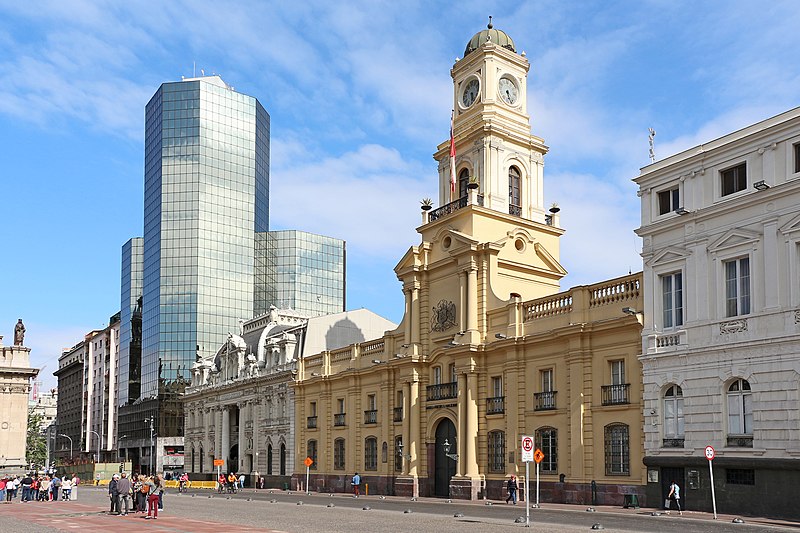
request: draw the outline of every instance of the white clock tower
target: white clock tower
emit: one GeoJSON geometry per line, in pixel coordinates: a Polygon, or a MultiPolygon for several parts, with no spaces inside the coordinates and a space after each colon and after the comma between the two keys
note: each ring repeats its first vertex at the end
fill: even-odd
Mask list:
{"type": "Polygon", "coordinates": [[[439,163],[439,198],[441,206],[466,196],[467,186],[471,178],[478,183],[478,193],[484,207],[538,222],[552,221],[543,204],[543,156],[548,150],[542,139],[532,135],[527,110],[527,75],[530,65],[525,56],[517,53],[512,39],[504,32],[494,28],[490,21],[488,28],[475,34],[466,46],[463,59],[457,60],[451,71],[454,84],[453,101],[456,156],[455,164],[456,190],[451,193],[450,147],[449,140],[439,145],[434,157],[439,163]]]}

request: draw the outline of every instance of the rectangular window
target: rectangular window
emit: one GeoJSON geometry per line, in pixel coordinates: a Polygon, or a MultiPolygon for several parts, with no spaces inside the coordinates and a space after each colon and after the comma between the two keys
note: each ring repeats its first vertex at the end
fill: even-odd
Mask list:
{"type": "Polygon", "coordinates": [[[627,425],[619,424],[614,424],[605,428],[605,435],[606,475],[630,475],[630,469],[629,430],[627,425]]]}
{"type": "Polygon", "coordinates": [[[372,394],[371,394],[367,396],[369,397],[367,402],[369,411],[370,410],[376,410],[377,408],[376,399],[376,395],[372,394]]]}
{"type": "Polygon", "coordinates": [[[345,400],[342,398],[338,399],[337,400],[338,410],[338,414],[344,414],[345,412],[345,400]]]}
{"type": "Polygon", "coordinates": [[[310,402],[309,416],[317,416],[317,403],[315,402],[310,402]]]}
{"type": "Polygon", "coordinates": [[[796,173],[800,173],[800,143],[797,143],[793,145],[794,158],[794,172],[796,173]]]}
{"type": "Polygon", "coordinates": [[[554,390],[553,369],[545,369],[540,372],[541,378],[541,392],[551,392],[554,390]]]}
{"type": "Polygon", "coordinates": [[[611,377],[611,385],[621,385],[625,384],[625,369],[624,360],[610,361],[611,377]]]}
{"type": "Polygon", "coordinates": [[[726,471],[726,484],[745,485],[755,485],[755,471],[751,469],[734,469],[728,468],[726,471]]]}
{"type": "Polygon", "coordinates": [[[403,470],[403,445],[402,436],[395,436],[395,471],[399,472],[403,470]]]}
{"type": "Polygon", "coordinates": [[[721,195],[724,196],[732,194],[747,189],[746,163],[741,163],[740,165],[724,170],[720,172],[721,178],[721,195]]]}
{"type": "Polygon", "coordinates": [[[437,366],[433,368],[433,384],[436,385],[441,384],[441,366],[437,366]]]}
{"type": "Polygon", "coordinates": [[[502,431],[493,431],[488,434],[488,449],[489,455],[488,459],[489,465],[489,470],[492,472],[505,472],[505,433],[502,431]]]}
{"type": "Polygon", "coordinates": [[[311,458],[313,462],[310,468],[317,470],[317,440],[309,440],[307,447],[307,457],[311,458]]]}
{"type": "Polygon", "coordinates": [[[724,262],[725,278],[726,312],[726,316],[729,317],[750,314],[750,279],[749,258],[746,257],[738,259],[724,262]]]}
{"type": "Polygon", "coordinates": [[[679,189],[675,188],[669,190],[658,192],[658,203],[659,215],[663,215],[676,210],[680,207],[680,202],[679,189]]]}
{"type": "Polygon", "coordinates": [[[345,467],[345,439],[336,439],[334,442],[334,469],[339,470],[343,470],[345,467]]]}
{"type": "Polygon", "coordinates": [[[499,397],[503,396],[502,377],[492,377],[492,395],[495,397],[499,397]]]}
{"type": "Polygon", "coordinates": [[[377,470],[377,438],[371,437],[366,439],[365,444],[365,470],[377,470]]]}
{"type": "Polygon", "coordinates": [[[683,322],[682,285],[682,273],[678,272],[671,274],[661,276],[663,325],[664,328],[669,328],[681,326],[683,322]]]}
{"type": "Polygon", "coordinates": [[[450,383],[453,383],[457,381],[456,367],[455,363],[450,363],[449,366],[450,383]]]}

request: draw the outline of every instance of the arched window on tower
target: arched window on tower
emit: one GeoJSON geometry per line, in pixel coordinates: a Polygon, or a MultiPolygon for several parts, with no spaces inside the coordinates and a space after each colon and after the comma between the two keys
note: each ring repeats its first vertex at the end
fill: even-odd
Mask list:
{"type": "Polygon", "coordinates": [[[459,175],[458,184],[458,197],[461,198],[467,196],[467,188],[469,181],[469,169],[462,169],[459,175]]]}
{"type": "Polygon", "coordinates": [[[512,165],[509,169],[509,214],[517,216],[521,216],[521,194],[520,190],[521,184],[521,175],[519,169],[512,165]]]}

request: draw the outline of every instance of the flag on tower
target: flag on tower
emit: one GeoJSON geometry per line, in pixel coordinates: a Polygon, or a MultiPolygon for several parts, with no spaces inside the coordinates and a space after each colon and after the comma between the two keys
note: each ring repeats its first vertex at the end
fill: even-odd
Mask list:
{"type": "Polygon", "coordinates": [[[450,196],[451,202],[455,193],[456,181],[456,176],[455,165],[456,153],[454,137],[454,111],[451,112],[450,137],[450,196]]]}

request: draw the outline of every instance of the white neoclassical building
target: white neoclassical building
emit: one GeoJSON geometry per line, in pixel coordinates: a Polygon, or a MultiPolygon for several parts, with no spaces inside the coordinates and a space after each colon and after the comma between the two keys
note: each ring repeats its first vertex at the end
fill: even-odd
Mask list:
{"type": "Polygon", "coordinates": [[[710,472],[704,449],[711,445],[716,451],[713,467],[718,511],[773,516],[800,516],[793,491],[783,490],[800,483],[800,107],[643,167],[637,182],[643,219],[637,232],[643,240],[645,302],[644,307],[643,353],[645,460],[648,470],[648,496],[657,502],[673,479],[683,487],[684,504],[689,509],[711,510],[710,472]]]}
{"type": "Polygon", "coordinates": [[[362,309],[313,317],[291,310],[278,310],[273,305],[268,313],[240,323],[238,333],[231,332],[213,356],[197,360],[192,369],[192,382],[184,396],[185,420],[185,468],[195,480],[208,478],[216,472],[214,460],[223,460],[221,471],[264,477],[267,486],[279,487],[288,482],[294,470],[294,381],[297,371],[297,360],[305,355],[323,353],[380,336],[397,325],[368,310],[362,309]]]}

